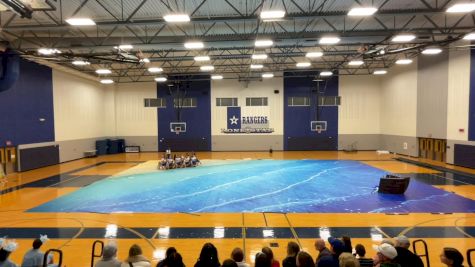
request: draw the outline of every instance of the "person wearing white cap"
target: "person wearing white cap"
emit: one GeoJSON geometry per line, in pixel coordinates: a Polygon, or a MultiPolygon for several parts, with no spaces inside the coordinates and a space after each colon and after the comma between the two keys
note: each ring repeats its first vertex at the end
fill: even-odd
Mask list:
{"type": "Polygon", "coordinates": [[[387,267],[401,267],[399,264],[394,262],[394,260],[397,256],[397,252],[395,248],[389,244],[385,243],[382,244],[373,248],[377,251],[376,259],[374,263],[376,265],[374,266],[387,267]]]}
{"type": "Polygon", "coordinates": [[[424,265],[420,257],[415,254],[409,250],[410,245],[410,241],[409,240],[406,236],[401,235],[395,238],[396,247],[395,245],[395,247],[398,255],[395,259],[395,262],[399,263],[402,267],[424,267],[424,265]]]}
{"type": "Polygon", "coordinates": [[[11,261],[10,261],[9,257],[12,252],[15,251],[18,246],[16,242],[12,242],[12,241],[7,242],[4,238],[0,238],[0,267],[18,267],[18,265],[11,261]]]}

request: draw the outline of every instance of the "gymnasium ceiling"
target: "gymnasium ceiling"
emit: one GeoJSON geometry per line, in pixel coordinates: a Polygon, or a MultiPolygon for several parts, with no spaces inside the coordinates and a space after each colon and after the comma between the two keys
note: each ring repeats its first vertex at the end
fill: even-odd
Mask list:
{"type": "Polygon", "coordinates": [[[94,77],[98,77],[94,70],[101,68],[111,69],[112,73],[106,76],[117,82],[151,81],[159,75],[168,76],[175,74],[203,74],[200,65],[213,65],[216,69],[211,73],[244,80],[260,79],[262,72],[272,72],[278,77],[284,71],[292,71],[297,75],[309,70],[326,70],[337,71],[342,75],[368,74],[379,69],[388,69],[398,58],[415,58],[425,47],[435,45],[446,48],[451,43],[461,38],[475,28],[475,17],[473,13],[446,13],[447,8],[461,0],[47,0],[30,0],[34,8],[31,19],[21,17],[17,13],[4,9],[0,12],[1,38],[10,42],[11,46],[26,57],[39,61],[44,60],[83,72],[94,77]],[[373,15],[365,17],[351,17],[346,14],[352,7],[375,7],[379,10],[373,15]],[[286,12],[284,19],[265,22],[259,16],[262,10],[278,10],[286,12]],[[183,13],[191,16],[191,21],[184,23],[170,23],[164,21],[163,16],[171,13],[183,13]],[[71,26],[64,20],[77,17],[90,18],[95,21],[96,26],[71,26]],[[413,33],[418,37],[407,43],[398,44],[391,41],[392,36],[401,33],[413,33]],[[341,40],[337,45],[319,45],[320,37],[328,35],[338,36],[341,40]],[[183,44],[191,40],[203,41],[205,48],[197,50],[186,50],[183,44]],[[271,39],[274,43],[270,48],[258,48],[254,46],[255,39],[271,39]],[[61,54],[43,56],[38,53],[38,48],[56,48],[61,54]],[[320,51],[324,53],[323,57],[310,59],[304,56],[309,51],[320,51]],[[251,55],[256,53],[266,53],[268,58],[260,61],[252,60],[251,55]],[[206,62],[196,62],[193,57],[207,54],[212,61],[206,62]],[[349,66],[348,61],[362,58],[366,64],[358,66],[349,66]],[[313,64],[307,68],[296,68],[296,62],[308,61],[313,64]],[[133,44],[132,50],[120,50],[113,48],[122,44],[133,44]],[[76,66],[70,63],[75,60],[85,60],[91,63],[85,66],[76,66]],[[148,67],[162,67],[163,73],[157,74],[148,72],[148,67]],[[264,69],[250,70],[250,63],[264,64],[264,69]],[[148,58],[150,63],[139,62],[141,58],[148,58]]]}

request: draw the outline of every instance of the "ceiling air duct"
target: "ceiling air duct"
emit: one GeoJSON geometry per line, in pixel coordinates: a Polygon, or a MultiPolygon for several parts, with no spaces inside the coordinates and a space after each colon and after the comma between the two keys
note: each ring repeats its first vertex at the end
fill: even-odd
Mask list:
{"type": "Polygon", "coordinates": [[[33,10],[30,5],[26,4],[23,2],[19,0],[0,0],[0,3],[4,6],[8,8],[19,15],[23,18],[27,18],[31,19],[32,17],[33,10]]]}

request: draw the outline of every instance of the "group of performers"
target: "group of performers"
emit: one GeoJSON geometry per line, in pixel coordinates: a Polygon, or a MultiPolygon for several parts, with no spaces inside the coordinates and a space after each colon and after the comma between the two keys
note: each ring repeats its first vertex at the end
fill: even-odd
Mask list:
{"type": "Polygon", "coordinates": [[[195,153],[192,153],[191,157],[187,152],[186,155],[177,156],[176,153],[172,158],[171,155],[171,150],[167,149],[165,154],[164,154],[159,162],[159,169],[162,170],[172,169],[179,168],[194,167],[200,164],[201,164],[200,160],[197,158],[195,153]]]}

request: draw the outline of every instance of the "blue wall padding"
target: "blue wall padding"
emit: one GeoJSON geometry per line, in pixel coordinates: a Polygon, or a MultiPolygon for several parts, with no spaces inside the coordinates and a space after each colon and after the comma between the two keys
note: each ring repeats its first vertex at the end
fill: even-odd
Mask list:
{"type": "Polygon", "coordinates": [[[454,144],[454,164],[457,165],[466,167],[471,168],[475,168],[475,146],[458,144],[454,144]]]}
{"type": "Polygon", "coordinates": [[[11,88],[19,78],[20,70],[20,57],[15,53],[9,50],[5,52],[0,54],[0,92],[5,91],[11,88]]]}
{"type": "Polygon", "coordinates": [[[471,50],[470,72],[470,85],[469,106],[469,112],[468,131],[468,140],[471,141],[475,141],[475,51],[471,50]]]}
{"type": "Polygon", "coordinates": [[[52,72],[51,68],[44,66],[22,59],[19,60],[20,69],[20,74],[16,83],[8,90],[0,92],[0,146],[4,146],[6,141],[11,141],[14,145],[34,143],[54,141],[54,116],[53,99],[52,72]]]}
{"type": "MultiPolygon", "coordinates": [[[[319,120],[327,121],[328,130],[318,134],[310,129],[310,122],[317,120],[317,109],[316,105],[317,101],[317,83],[312,81],[317,73],[297,73],[307,77],[296,77],[291,73],[284,73],[284,150],[338,150],[338,107],[334,106],[318,107],[319,120]],[[289,107],[287,101],[289,97],[310,97],[310,106],[294,107],[289,107]]],[[[326,82],[320,82],[320,92],[325,91],[320,95],[331,96],[338,96],[338,77],[329,78],[326,82]]]]}
{"type": "MultiPolygon", "coordinates": [[[[182,108],[180,116],[180,122],[186,122],[186,132],[178,135],[170,131],[170,122],[178,122],[178,111],[174,108],[173,101],[173,96],[177,87],[172,87],[172,91],[171,95],[167,83],[157,83],[157,97],[166,99],[166,108],[158,108],[158,143],[159,151],[165,151],[168,147],[173,151],[207,151],[211,150],[211,100],[210,98],[211,84],[208,76],[192,77],[199,80],[190,81],[188,85],[183,81],[181,88],[186,90],[186,97],[197,98],[197,108],[182,108]]],[[[173,80],[173,77],[169,77],[169,80],[173,80]]]]}

